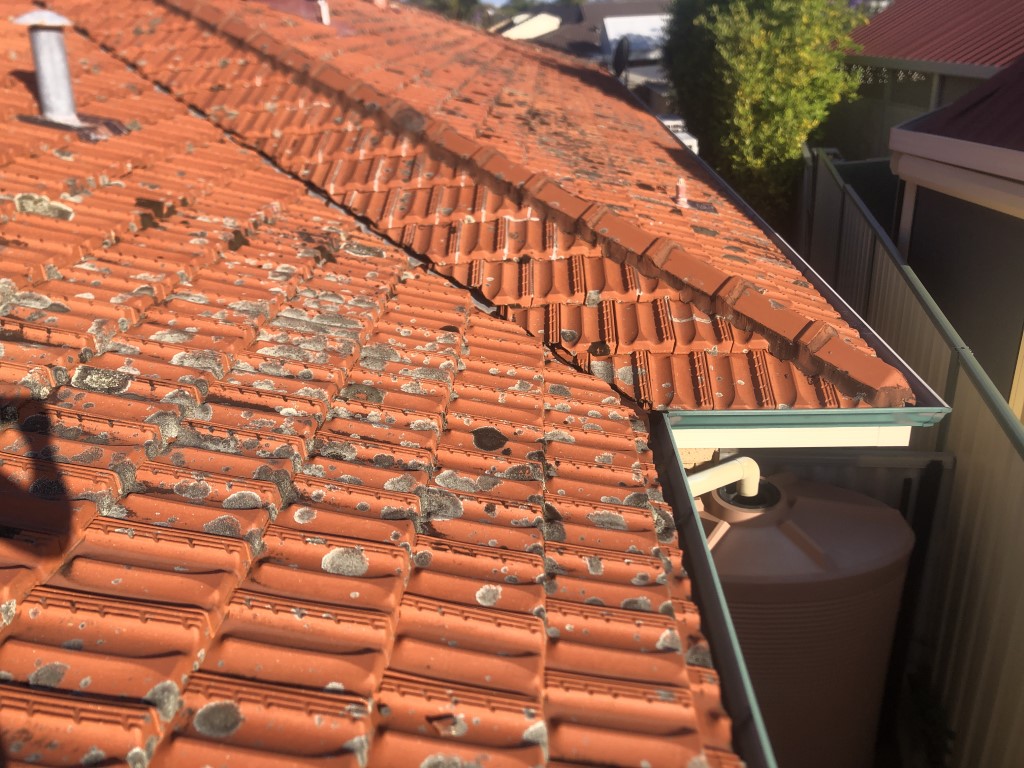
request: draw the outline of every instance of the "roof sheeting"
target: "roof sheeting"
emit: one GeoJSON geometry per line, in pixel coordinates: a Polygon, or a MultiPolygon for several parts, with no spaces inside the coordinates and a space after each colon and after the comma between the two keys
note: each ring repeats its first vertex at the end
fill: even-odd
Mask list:
{"type": "Polygon", "coordinates": [[[863,48],[856,56],[906,61],[957,64],[981,67],[1003,67],[1024,53],[1024,4],[1018,0],[898,0],[853,33],[853,40],[863,48]]]}
{"type": "Polygon", "coordinates": [[[950,105],[917,119],[907,127],[915,131],[943,136],[955,139],[1024,152],[1024,131],[1020,130],[1024,122],[1024,55],[1018,60],[950,105]]]}

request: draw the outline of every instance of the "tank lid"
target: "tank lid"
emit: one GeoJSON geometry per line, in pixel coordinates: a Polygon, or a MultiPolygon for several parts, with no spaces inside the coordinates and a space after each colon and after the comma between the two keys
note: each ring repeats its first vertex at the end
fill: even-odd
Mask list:
{"type": "Polygon", "coordinates": [[[750,509],[736,509],[716,493],[704,497],[707,514],[729,519],[748,518],[732,524],[714,548],[714,562],[723,582],[786,583],[814,582],[851,578],[883,570],[904,560],[913,546],[913,533],[899,512],[865,495],[837,487],[797,480],[789,476],[777,475],[768,479],[779,489],[779,501],[765,508],[763,514],[750,519],[750,509]]]}

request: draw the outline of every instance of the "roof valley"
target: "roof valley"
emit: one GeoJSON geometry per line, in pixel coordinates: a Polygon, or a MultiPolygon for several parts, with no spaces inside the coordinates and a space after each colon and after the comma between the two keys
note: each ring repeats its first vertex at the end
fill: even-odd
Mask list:
{"type": "MultiPolygon", "coordinates": [[[[274,28],[262,29],[247,20],[252,6],[195,3],[190,0],[160,0],[164,4],[215,29],[293,74],[290,87],[299,98],[306,87],[311,105],[320,93],[330,96],[320,113],[323,118],[344,104],[332,120],[344,131],[358,124],[360,159],[373,143],[381,150],[399,149],[399,154],[371,159],[373,183],[361,190],[350,175],[360,167],[348,159],[309,164],[306,152],[286,120],[262,117],[223,106],[230,101],[261,111],[261,105],[246,97],[232,96],[232,89],[247,89],[245,82],[223,82],[220,90],[208,93],[181,91],[173,70],[158,62],[152,49],[138,62],[144,75],[162,84],[289,171],[306,179],[348,210],[367,219],[376,231],[432,260],[438,270],[470,288],[486,290],[486,283],[467,282],[461,265],[479,260],[469,244],[489,230],[481,212],[467,200],[434,209],[435,220],[431,226],[404,219],[425,183],[436,191],[439,177],[459,184],[482,177],[500,206],[490,213],[554,223],[570,251],[603,259],[659,280],[681,301],[757,335],[771,354],[806,374],[824,377],[848,397],[862,398],[876,405],[899,405],[911,396],[901,375],[875,356],[848,326],[837,333],[830,316],[796,311],[748,278],[728,273],[670,239],[647,232],[601,203],[592,203],[564,190],[549,177],[511,162],[499,151],[464,136],[441,119],[431,119],[399,97],[390,96],[276,37],[274,28]],[[382,195],[378,184],[397,179],[417,185],[393,187],[398,196],[382,195]],[[404,148],[421,142],[427,145],[411,163],[404,148]],[[376,138],[363,136],[368,129],[376,138]]],[[[660,403],[642,399],[636,387],[613,376],[610,383],[649,408],[660,403]]],[[[627,359],[607,359],[589,370],[599,375],[625,367],[627,359]]],[[[706,408],[723,407],[717,394],[709,401],[674,406],[706,408]]],[[[786,401],[772,391],[749,398],[751,402],[786,401]]],[[[516,306],[502,305],[504,316],[521,317],[516,306]]],[[[600,335],[586,339],[601,358],[600,335]]],[[[815,406],[844,399],[838,392],[815,406]]],[[[560,339],[558,328],[547,330],[547,339],[560,339]]],[[[133,64],[133,54],[122,47],[120,55],[133,64]]],[[[718,355],[720,343],[705,348],[718,355]]],[[[572,350],[585,366],[587,359],[572,350]]],[[[735,264],[746,260],[736,254],[735,264]]]]}

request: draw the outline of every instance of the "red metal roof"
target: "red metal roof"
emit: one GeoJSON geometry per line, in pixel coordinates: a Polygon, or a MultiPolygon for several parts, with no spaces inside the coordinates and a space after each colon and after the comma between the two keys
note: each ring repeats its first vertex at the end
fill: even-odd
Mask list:
{"type": "MultiPolygon", "coordinates": [[[[604,378],[646,407],[700,409],[900,405],[914,398],[901,374],[875,356],[874,352],[678,144],[613,81],[584,63],[551,52],[498,39],[405,6],[384,10],[360,1],[336,6],[332,29],[249,2],[133,2],[131,16],[93,2],[61,4],[99,40],[215,121],[370,222],[375,230],[431,260],[438,271],[488,295],[507,317],[546,337],[558,355],[604,378]],[[673,195],[680,174],[687,185],[687,203],[677,206],[673,195]]],[[[313,10],[308,3],[285,2],[298,9],[313,10]]]]}
{"type": "Polygon", "coordinates": [[[987,67],[1003,67],[1024,53],[1024,3],[1017,0],[898,0],[853,33],[853,38],[862,48],[858,55],[900,60],[949,63],[987,67]]]}
{"type": "Polygon", "coordinates": [[[1017,61],[951,104],[913,121],[913,130],[981,144],[1024,152],[1024,132],[1021,127],[1024,122],[1024,55],[1017,61]]]}
{"type": "MultiPolygon", "coordinates": [[[[551,356],[541,339],[478,308],[469,294],[364,227],[75,32],[67,33],[79,110],[111,121],[98,138],[18,120],[37,109],[18,73],[32,68],[26,31],[0,20],[0,122],[0,500],[0,736],[7,765],[256,766],[463,766],[680,765],[739,766],[671,518],[654,471],[643,424],[609,385],[551,356]]],[[[222,38],[201,29],[179,53],[181,81],[197,84],[220,68],[249,67],[247,101],[264,106],[267,150],[290,111],[265,108],[295,86],[266,60],[233,48],[221,59],[222,38]]],[[[165,31],[185,34],[194,22],[144,2],[145,20],[124,18],[128,6],[66,3],[78,23],[130,39],[165,31]]],[[[334,137],[372,146],[381,136],[368,130],[334,137]]],[[[306,140],[322,143],[321,125],[311,122],[306,140]]]]}

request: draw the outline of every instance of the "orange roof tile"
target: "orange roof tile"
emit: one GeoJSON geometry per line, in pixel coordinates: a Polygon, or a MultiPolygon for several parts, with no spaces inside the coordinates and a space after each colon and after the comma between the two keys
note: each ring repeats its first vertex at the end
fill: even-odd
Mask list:
{"type": "MultiPolygon", "coordinates": [[[[83,114],[119,118],[130,131],[100,140],[17,120],[36,111],[30,94],[12,73],[32,66],[25,30],[0,20],[5,131],[0,139],[0,526],[0,737],[8,764],[205,765],[492,766],[685,764],[701,756],[709,766],[737,766],[715,671],[707,667],[706,645],[640,418],[609,385],[556,359],[537,336],[476,306],[471,295],[393,246],[131,71],[82,35],[68,31],[69,58],[83,78],[76,99],[83,114]]],[[[79,6],[77,21],[99,20],[103,6],[79,6]]],[[[160,30],[120,18],[110,29],[160,30]]],[[[202,45],[214,51],[222,39],[210,34],[202,45]]]]}
{"type": "MultiPolygon", "coordinates": [[[[384,10],[365,2],[338,3],[331,29],[254,2],[174,0],[133,3],[130,16],[87,0],[66,0],[55,5],[77,17],[95,38],[214,121],[370,223],[374,230],[428,258],[438,270],[480,293],[529,330],[543,334],[563,358],[597,374],[647,407],[688,409],[889,406],[914,402],[904,376],[882,360],[690,154],[609,79],[587,65],[549,51],[487,36],[403,5],[384,10]],[[755,353],[766,350],[772,359],[753,380],[736,378],[723,387],[699,378],[711,367],[723,374],[750,370],[755,353]],[[695,344],[687,322],[699,316],[716,318],[712,331],[695,344]],[[686,203],[675,202],[676,180],[683,178],[686,203]],[[733,397],[729,392],[751,388],[750,397],[733,397]]],[[[272,5],[301,14],[313,10],[307,3],[277,0],[272,5]]]]}

